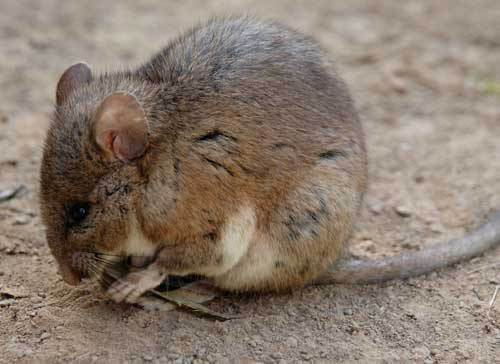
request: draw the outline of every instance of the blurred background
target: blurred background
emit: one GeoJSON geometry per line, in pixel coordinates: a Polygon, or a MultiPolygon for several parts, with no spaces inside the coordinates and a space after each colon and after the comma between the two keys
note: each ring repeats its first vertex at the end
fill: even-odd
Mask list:
{"type": "Polygon", "coordinates": [[[38,174],[43,137],[49,122],[57,79],[70,64],[85,60],[98,71],[139,65],[187,28],[214,15],[251,14],[280,21],[313,36],[329,54],[352,91],[365,128],[370,160],[370,185],[357,230],[353,236],[351,251],[360,257],[377,258],[459,236],[479,224],[500,205],[500,1],[492,0],[401,1],[397,0],[307,1],[192,1],[131,0],[127,1],[0,0],[0,190],[23,184],[26,190],[14,199],[0,205],[0,289],[14,289],[24,294],[0,311],[0,362],[18,360],[101,362],[144,361],[215,362],[284,362],[313,360],[466,361],[492,362],[498,358],[499,322],[500,308],[485,309],[499,278],[499,249],[467,264],[407,282],[393,282],[383,286],[310,288],[290,295],[221,299],[213,303],[215,309],[244,313],[252,319],[223,323],[208,322],[179,313],[149,314],[136,309],[113,307],[84,288],[70,290],[60,281],[47,248],[37,206],[38,174]]]}
{"type": "Polygon", "coordinates": [[[497,56],[500,43],[500,7],[496,0],[456,1],[404,1],[356,0],[347,2],[319,0],[312,3],[305,1],[252,1],[244,0],[222,1],[162,1],[156,0],[122,1],[91,0],[86,2],[53,0],[1,0],[0,26],[2,111],[15,111],[17,103],[22,103],[24,108],[39,110],[52,102],[53,84],[64,68],[73,62],[83,60],[101,69],[141,63],[181,32],[212,15],[231,14],[253,14],[279,20],[314,36],[335,58],[355,92],[361,92],[376,83],[377,77],[389,77],[388,82],[402,93],[429,91],[442,85],[448,87],[447,91],[462,92],[468,82],[499,80],[500,66],[497,56]],[[406,90],[401,79],[409,78],[406,90]]]}

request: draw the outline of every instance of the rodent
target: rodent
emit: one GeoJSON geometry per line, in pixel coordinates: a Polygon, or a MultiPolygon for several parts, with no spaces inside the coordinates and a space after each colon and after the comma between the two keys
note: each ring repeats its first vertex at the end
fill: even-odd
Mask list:
{"type": "MultiPolygon", "coordinates": [[[[390,275],[341,255],[351,234],[367,183],[367,161],[363,131],[348,89],[319,47],[311,38],[277,23],[246,17],[212,18],[173,41],[146,63],[135,69],[94,75],[87,63],[76,63],[64,72],[57,85],[55,112],[45,141],[40,176],[40,205],[48,243],[66,283],[77,284],[83,277],[97,272],[112,278],[106,286],[109,294],[115,301],[136,302],[142,294],[158,285],[169,276],[199,275],[207,277],[222,289],[234,291],[281,291],[314,282],[371,281],[418,273],[405,265],[426,266],[421,257],[389,261],[390,275]],[[132,269],[123,272],[112,269],[115,261],[126,261],[132,269]]],[[[454,262],[448,255],[431,269],[454,262]]],[[[499,241],[498,228],[490,238],[488,247],[499,241]]]]}

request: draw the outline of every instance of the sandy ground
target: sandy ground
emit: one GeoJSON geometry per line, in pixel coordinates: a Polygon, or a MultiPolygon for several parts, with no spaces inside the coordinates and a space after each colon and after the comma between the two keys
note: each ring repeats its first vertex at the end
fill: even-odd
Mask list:
{"type": "Polygon", "coordinates": [[[0,292],[10,291],[14,298],[0,297],[0,363],[25,362],[173,362],[177,363],[232,362],[401,362],[500,362],[500,300],[489,310],[488,305],[496,285],[500,284],[500,249],[472,261],[419,278],[379,285],[311,287],[291,294],[237,297],[228,295],[212,302],[209,307],[225,312],[243,314],[246,318],[220,323],[183,312],[147,312],[135,307],[118,306],[100,297],[86,287],[70,288],[60,280],[46,244],[37,206],[37,177],[43,140],[58,75],[73,62],[83,59],[102,71],[120,65],[133,65],[145,60],[177,33],[212,14],[246,12],[279,19],[316,37],[331,54],[352,90],[366,129],[370,160],[370,185],[358,227],[352,241],[352,251],[357,255],[374,258],[413,249],[458,236],[482,223],[500,204],[500,4],[498,0],[392,1],[357,0],[353,1],[127,1],[119,2],[93,1],[1,0],[0,21],[0,190],[23,183],[28,189],[15,199],[0,205],[0,292]]]}

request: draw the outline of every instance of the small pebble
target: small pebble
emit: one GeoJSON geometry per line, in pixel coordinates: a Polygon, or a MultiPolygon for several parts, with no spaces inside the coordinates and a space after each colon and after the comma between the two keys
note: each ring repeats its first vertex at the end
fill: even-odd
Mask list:
{"type": "Polygon", "coordinates": [[[40,337],[41,340],[45,340],[51,337],[51,334],[47,332],[44,332],[40,337]]]}
{"type": "Polygon", "coordinates": [[[430,230],[435,233],[443,233],[445,230],[443,226],[441,224],[437,223],[432,223],[430,226],[430,230]]]}
{"type": "Polygon", "coordinates": [[[31,302],[36,303],[40,303],[44,300],[41,297],[37,296],[32,296],[31,298],[31,302]]]}
{"type": "Polygon", "coordinates": [[[0,307],[6,307],[16,303],[17,302],[13,299],[3,299],[5,300],[0,300],[0,307]]]}
{"type": "Polygon", "coordinates": [[[151,361],[153,360],[153,356],[149,355],[144,355],[143,358],[145,361],[151,361]]]}
{"type": "Polygon", "coordinates": [[[27,216],[22,215],[15,218],[13,225],[25,225],[29,223],[31,219],[27,216]]]}
{"type": "Polygon", "coordinates": [[[347,316],[349,316],[353,315],[353,310],[350,308],[344,308],[343,310],[343,314],[347,316]]]}
{"type": "Polygon", "coordinates": [[[313,360],[314,355],[310,353],[303,351],[301,353],[302,360],[303,359],[307,361],[311,360],[312,358],[313,360]]]}
{"type": "Polygon", "coordinates": [[[270,356],[272,358],[278,360],[276,359],[280,359],[282,358],[282,354],[279,352],[274,352],[276,353],[271,353],[270,356]]]}
{"type": "Polygon", "coordinates": [[[402,206],[396,206],[395,210],[398,215],[402,217],[409,217],[413,214],[412,213],[411,209],[407,206],[400,205],[402,206]]]}

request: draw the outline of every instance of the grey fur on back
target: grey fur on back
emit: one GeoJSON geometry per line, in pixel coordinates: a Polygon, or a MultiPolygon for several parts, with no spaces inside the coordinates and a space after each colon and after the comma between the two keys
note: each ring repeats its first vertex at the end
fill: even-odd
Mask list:
{"type": "Polygon", "coordinates": [[[304,83],[309,83],[323,76],[325,64],[320,49],[310,38],[276,23],[259,21],[249,17],[241,18],[214,18],[207,23],[198,26],[172,42],[137,71],[140,75],[155,83],[162,82],[172,87],[187,82],[197,81],[199,86],[221,91],[247,81],[286,78],[291,82],[298,80],[304,83]]]}

